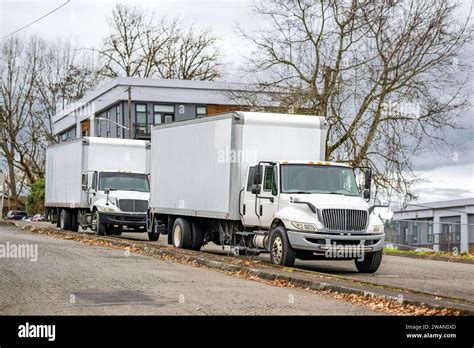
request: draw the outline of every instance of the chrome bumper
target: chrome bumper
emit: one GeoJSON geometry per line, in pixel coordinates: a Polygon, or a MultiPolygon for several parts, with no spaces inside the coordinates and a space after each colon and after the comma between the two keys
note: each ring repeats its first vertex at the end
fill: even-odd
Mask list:
{"type": "Polygon", "coordinates": [[[316,233],[308,233],[290,230],[288,230],[287,233],[289,241],[293,249],[312,251],[316,253],[324,253],[333,250],[339,250],[342,248],[352,249],[355,245],[363,252],[372,252],[381,250],[383,247],[385,234],[357,234],[359,235],[316,233]]]}

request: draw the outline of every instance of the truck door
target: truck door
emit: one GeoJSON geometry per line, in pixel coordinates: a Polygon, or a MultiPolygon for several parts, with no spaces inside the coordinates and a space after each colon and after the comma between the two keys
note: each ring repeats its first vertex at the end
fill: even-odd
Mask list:
{"type": "MultiPolygon", "coordinates": [[[[256,172],[257,165],[250,165],[247,170],[245,185],[243,189],[241,200],[241,205],[240,212],[243,217],[243,224],[246,226],[259,226],[259,218],[256,214],[255,209],[256,199],[256,195],[251,192],[252,187],[254,184],[256,172]]],[[[258,208],[258,201],[257,206],[258,208]]]]}
{"type": "Polygon", "coordinates": [[[278,189],[277,180],[277,173],[276,166],[267,164],[263,168],[263,180],[261,192],[258,197],[258,212],[260,216],[260,227],[265,228],[269,227],[277,210],[278,205],[277,196],[278,189]]]}
{"type": "Polygon", "coordinates": [[[252,193],[252,187],[255,183],[255,179],[257,166],[252,164],[248,169],[247,174],[246,187],[244,188],[241,212],[244,218],[243,222],[245,226],[252,226],[266,228],[270,225],[277,208],[277,183],[275,166],[267,164],[261,166],[261,179],[259,183],[260,187],[260,194],[252,193]]]}

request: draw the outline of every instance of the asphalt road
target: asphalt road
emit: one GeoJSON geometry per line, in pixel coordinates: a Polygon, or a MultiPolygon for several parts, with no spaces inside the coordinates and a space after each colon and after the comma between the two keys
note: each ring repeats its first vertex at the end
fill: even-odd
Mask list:
{"type": "MultiPolygon", "coordinates": [[[[315,271],[352,279],[374,283],[386,286],[405,288],[414,291],[419,291],[437,295],[474,301],[474,264],[459,263],[411,258],[406,257],[385,255],[378,271],[374,274],[360,274],[356,269],[353,261],[296,261],[295,267],[311,271],[315,271]]],[[[210,243],[202,248],[203,252],[223,254],[230,254],[229,248],[222,249],[222,247],[210,243]]],[[[124,233],[120,238],[144,241],[148,241],[147,233],[124,233]]],[[[161,235],[159,241],[150,243],[157,243],[161,245],[167,245],[167,235],[161,235]]],[[[268,254],[261,254],[258,258],[269,262],[268,254]]],[[[54,224],[46,223],[38,223],[44,227],[54,228],[54,224]]]]}
{"type": "MultiPolygon", "coordinates": [[[[295,267],[307,270],[320,272],[383,285],[404,288],[415,291],[419,291],[437,295],[470,300],[474,302],[474,264],[459,263],[411,258],[405,257],[384,255],[382,263],[378,271],[374,274],[362,274],[357,271],[353,261],[296,261],[295,267]]],[[[222,247],[210,243],[201,249],[206,252],[230,254],[229,248],[222,251],[222,247]]],[[[148,240],[147,234],[127,233],[120,238],[142,240],[148,240]]],[[[162,235],[157,243],[164,245],[167,243],[167,235],[162,235]]],[[[259,258],[269,262],[269,254],[261,254],[259,258]]]]}
{"type": "MultiPolygon", "coordinates": [[[[232,276],[213,270],[170,262],[151,257],[108,248],[90,246],[77,242],[27,232],[12,226],[0,225],[0,248],[24,245],[37,246],[37,261],[34,252],[28,258],[0,257],[0,315],[53,315],[57,314],[94,315],[138,315],[143,314],[158,315],[201,314],[286,315],[363,315],[378,314],[366,308],[343,301],[321,296],[299,289],[276,287],[232,276]]],[[[134,238],[145,236],[134,234],[134,238]]]]}

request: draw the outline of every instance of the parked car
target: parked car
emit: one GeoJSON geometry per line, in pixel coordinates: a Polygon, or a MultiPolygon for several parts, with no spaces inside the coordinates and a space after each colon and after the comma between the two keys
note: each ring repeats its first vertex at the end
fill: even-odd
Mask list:
{"type": "Polygon", "coordinates": [[[32,217],[30,216],[25,216],[20,220],[23,221],[32,221],[32,217]]]}
{"type": "Polygon", "coordinates": [[[17,210],[10,210],[5,217],[5,220],[22,220],[23,218],[28,216],[27,213],[28,212],[17,210]]]}
{"type": "Polygon", "coordinates": [[[40,221],[45,221],[45,215],[43,214],[36,214],[32,217],[31,221],[39,222],[40,221]]]}

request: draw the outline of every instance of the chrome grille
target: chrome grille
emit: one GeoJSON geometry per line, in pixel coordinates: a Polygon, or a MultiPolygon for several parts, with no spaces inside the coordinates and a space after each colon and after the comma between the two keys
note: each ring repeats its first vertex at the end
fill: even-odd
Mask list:
{"type": "Polygon", "coordinates": [[[323,222],[325,226],[328,230],[337,231],[361,231],[366,228],[367,220],[367,211],[363,210],[343,209],[323,209],[322,212],[323,222]]]}
{"type": "Polygon", "coordinates": [[[121,199],[120,199],[119,202],[119,208],[124,212],[137,212],[144,213],[147,211],[148,205],[148,201],[146,200],[121,199]]]}

